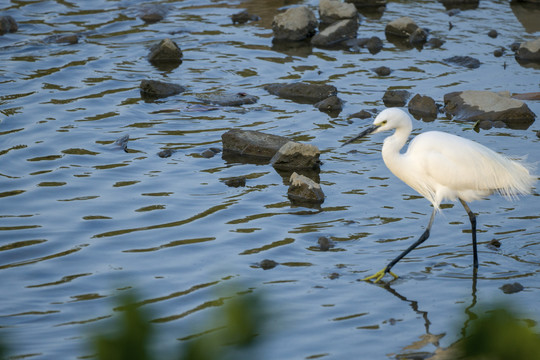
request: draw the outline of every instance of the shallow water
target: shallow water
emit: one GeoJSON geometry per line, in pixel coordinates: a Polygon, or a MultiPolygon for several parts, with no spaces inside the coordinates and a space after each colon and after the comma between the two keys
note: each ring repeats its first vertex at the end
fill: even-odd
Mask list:
{"type": "MultiPolygon", "coordinates": [[[[470,89],[522,93],[539,91],[539,68],[517,64],[509,49],[501,59],[492,55],[494,48],[539,37],[540,30],[534,24],[535,11],[510,6],[507,1],[481,1],[480,7],[449,17],[436,1],[392,2],[382,15],[363,17],[358,37],[378,36],[385,41],[382,52],[315,49],[282,50],[272,46],[271,20],[283,2],[244,1],[163,1],[169,12],[160,23],[146,24],[138,18],[141,8],[137,1],[97,1],[87,2],[46,1],[2,4],[0,12],[15,17],[20,31],[0,37],[0,275],[2,279],[0,326],[16,357],[72,359],[92,354],[85,346],[92,331],[115,315],[113,296],[136,288],[161,335],[160,345],[169,350],[201,331],[215,309],[219,290],[235,283],[263,296],[272,315],[260,358],[394,358],[398,353],[433,352],[437,346],[446,347],[459,338],[477,304],[507,302],[520,309],[523,317],[540,320],[540,215],[537,192],[514,203],[496,196],[470,205],[478,215],[480,272],[476,283],[472,278],[472,256],[468,217],[459,205],[449,205],[437,217],[428,243],[405,258],[394,269],[401,277],[386,287],[356,281],[384,266],[419,236],[431,212],[430,204],[393,176],[379,158],[383,134],[341,149],[339,144],[372,121],[347,118],[361,109],[383,110],[382,95],[389,86],[430,96],[441,104],[444,93],[470,89]],[[322,151],[321,183],[326,199],[320,210],[291,206],[283,179],[271,166],[228,162],[218,155],[207,159],[200,155],[206,148],[221,147],[221,134],[234,127],[264,131],[317,145],[322,151]],[[347,105],[338,117],[332,117],[308,105],[277,98],[263,90],[265,83],[299,81],[333,83],[347,105]],[[406,14],[446,42],[441,49],[402,49],[383,39],[385,23],[406,14]],[[220,90],[258,95],[258,104],[205,112],[185,110],[200,103],[196,96],[220,90]],[[145,59],[150,46],[168,36],[181,47],[185,58],[179,67],[169,70],[155,68],[145,59]],[[146,78],[178,83],[189,88],[185,93],[150,103],[140,99],[139,83],[146,78]],[[470,55],[482,61],[480,68],[471,70],[445,64],[442,59],[456,55],[470,55]],[[263,19],[244,25],[233,25],[229,17],[245,8],[263,19]],[[48,35],[81,33],[78,45],[49,43],[48,35]],[[499,289],[502,284],[519,281],[526,290],[508,296],[499,289]],[[316,249],[319,236],[331,237],[336,246],[326,253],[316,249]],[[247,176],[246,187],[226,187],[223,178],[247,176]],[[378,77],[371,69],[384,64],[394,70],[389,77],[378,77]],[[128,153],[121,150],[113,141],[129,133],[128,153]],[[268,258],[281,264],[265,272],[256,264],[268,258]],[[155,154],[166,147],[178,150],[168,159],[155,154]],[[493,238],[503,243],[498,250],[486,246],[493,238]],[[500,33],[495,40],[486,35],[492,28],[500,33]]],[[[442,130],[476,140],[500,152],[526,157],[531,164],[540,162],[538,122],[523,131],[500,128],[475,132],[471,124],[454,122],[441,115],[435,122],[414,121],[415,131],[442,130]]],[[[532,111],[540,115],[540,102],[527,101],[532,111]]],[[[318,1],[301,2],[315,9],[318,1]]]]}

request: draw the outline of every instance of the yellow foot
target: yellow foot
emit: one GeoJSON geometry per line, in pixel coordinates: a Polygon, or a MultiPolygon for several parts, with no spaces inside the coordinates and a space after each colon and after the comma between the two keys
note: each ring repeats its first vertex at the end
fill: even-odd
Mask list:
{"type": "MultiPolygon", "coordinates": [[[[384,276],[387,273],[386,268],[383,268],[383,269],[374,274],[363,279],[361,280],[366,281],[370,281],[375,278],[374,283],[375,283],[379,282],[384,276]]],[[[387,272],[392,275],[396,280],[398,277],[396,274],[390,271],[387,272]]]]}

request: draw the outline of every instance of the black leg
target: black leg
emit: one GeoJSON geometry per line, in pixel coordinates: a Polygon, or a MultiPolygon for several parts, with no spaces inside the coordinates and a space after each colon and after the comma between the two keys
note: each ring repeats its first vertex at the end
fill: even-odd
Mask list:
{"type": "Polygon", "coordinates": [[[425,241],[426,240],[427,240],[430,234],[430,230],[432,226],[437,209],[434,207],[430,220],[426,229],[417,241],[415,242],[408,248],[400,254],[400,255],[390,262],[384,270],[385,273],[389,273],[392,267],[410,252],[425,241]]]}
{"type": "Polygon", "coordinates": [[[474,269],[478,269],[478,258],[477,249],[476,228],[476,217],[472,211],[470,209],[466,202],[461,199],[459,199],[459,200],[468,214],[470,220],[472,232],[473,257],[473,261],[474,269]]]}

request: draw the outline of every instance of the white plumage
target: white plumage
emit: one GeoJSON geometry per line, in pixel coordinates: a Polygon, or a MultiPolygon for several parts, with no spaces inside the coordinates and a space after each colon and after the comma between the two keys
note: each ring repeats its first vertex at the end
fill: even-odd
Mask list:
{"type": "Polygon", "coordinates": [[[530,193],[532,185],[536,180],[525,166],[473,141],[447,133],[436,131],[425,132],[415,137],[410,143],[406,152],[400,153],[412,131],[412,121],[405,112],[397,108],[389,108],[382,111],[374,120],[373,125],[356,137],[347,141],[344,145],[366,135],[395,129],[395,133],[385,139],[382,149],[383,160],[391,172],[431,202],[433,206],[433,212],[427,228],[419,239],[386,267],[366,280],[374,278],[378,281],[387,273],[394,275],[390,270],[401,258],[428,238],[434,216],[443,200],[458,200],[462,203],[470,218],[473,232],[473,243],[474,265],[477,269],[476,230],[476,219],[466,203],[497,192],[509,198],[530,193]]]}

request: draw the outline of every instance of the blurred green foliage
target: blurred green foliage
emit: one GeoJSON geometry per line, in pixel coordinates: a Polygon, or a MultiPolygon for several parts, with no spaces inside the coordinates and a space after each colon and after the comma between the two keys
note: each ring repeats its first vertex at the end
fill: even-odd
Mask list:
{"type": "MultiPolygon", "coordinates": [[[[178,354],[171,354],[165,357],[169,359],[186,360],[205,360],[248,359],[256,358],[254,345],[259,336],[263,322],[262,309],[259,298],[252,294],[236,294],[225,301],[223,305],[216,309],[214,315],[205,328],[213,331],[206,331],[192,340],[182,343],[178,354]]],[[[94,342],[96,357],[99,360],[154,360],[162,357],[152,353],[151,348],[153,340],[151,323],[149,317],[141,308],[135,296],[127,296],[120,298],[120,305],[117,309],[123,311],[109,330],[96,336],[94,342]]]]}
{"type": "Polygon", "coordinates": [[[94,342],[97,358],[100,360],[148,360],[152,359],[148,348],[151,341],[151,328],[147,317],[136,304],[135,296],[131,295],[126,295],[120,299],[122,313],[112,327],[111,331],[97,335],[94,342]]]}
{"type": "Polygon", "coordinates": [[[487,312],[472,323],[471,331],[469,336],[465,337],[462,343],[462,352],[466,360],[527,360],[540,359],[540,336],[525,322],[519,319],[506,307],[498,307],[497,309],[487,312]]]}

